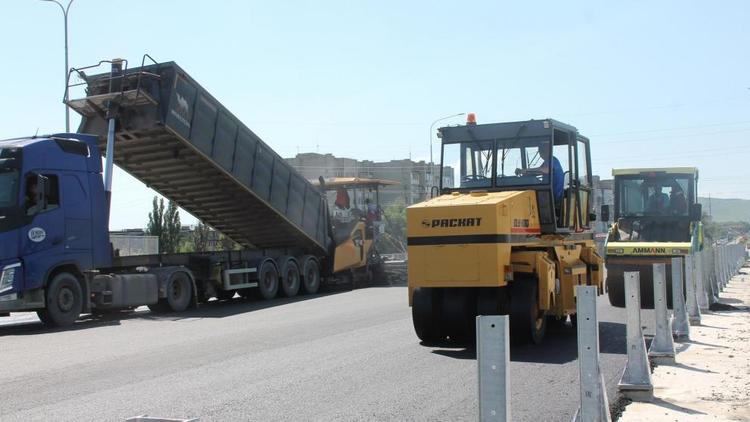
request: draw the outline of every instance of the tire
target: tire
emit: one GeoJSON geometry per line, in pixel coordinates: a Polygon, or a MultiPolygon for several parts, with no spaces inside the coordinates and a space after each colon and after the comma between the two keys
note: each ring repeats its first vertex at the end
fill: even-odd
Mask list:
{"type": "Polygon", "coordinates": [[[510,321],[511,337],[515,342],[522,343],[527,343],[540,344],[545,336],[547,319],[543,312],[539,310],[537,294],[538,288],[536,279],[532,278],[523,278],[519,277],[513,283],[511,287],[510,321]]]}
{"type": "Polygon", "coordinates": [[[50,282],[47,288],[45,297],[46,301],[46,308],[42,310],[38,311],[39,318],[46,326],[55,327],[64,327],[72,325],[79,317],[83,307],[83,294],[79,280],[72,274],[67,272],[63,272],[56,275],[50,282]]]}
{"type": "Polygon", "coordinates": [[[441,322],[440,301],[439,291],[431,288],[416,288],[413,293],[412,304],[412,316],[413,324],[417,337],[422,341],[426,343],[431,343],[443,339],[440,327],[441,322]]]}
{"type": "Polygon", "coordinates": [[[293,297],[297,295],[301,286],[301,279],[299,267],[294,259],[288,257],[281,266],[281,285],[283,293],[287,297],[293,297]]]}
{"type": "Polygon", "coordinates": [[[232,299],[234,296],[236,292],[235,290],[217,290],[216,297],[219,300],[223,300],[223,301],[232,299]]]}
{"type": "Polygon", "coordinates": [[[624,308],[625,306],[624,280],[620,277],[610,277],[608,276],[606,281],[607,285],[607,293],[611,306],[620,308],[624,308]]]}
{"type": "Polygon", "coordinates": [[[167,283],[166,290],[166,303],[172,312],[181,312],[187,309],[190,304],[192,296],[192,283],[188,276],[185,273],[179,272],[172,275],[167,283]]]}
{"type": "Polygon", "coordinates": [[[476,301],[475,296],[470,293],[469,289],[457,288],[450,288],[443,290],[441,310],[442,316],[441,325],[444,335],[450,338],[454,342],[461,345],[469,344],[474,339],[476,332],[475,324],[476,308],[476,301]]]}
{"type": "Polygon", "coordinates": [[[262,263],[260,269],[258,281],[258,287],[257,292],[260,297],[265,300],[269,300],[276,297],[279,289],[279,279],[276,267],[271,260],[267,260],[262,263]]]}
{"type": "Polygon", "coordinates": [[[316,259],[312,257],[308,257],[304,262],[302,276],[302,288],[306,294],[316,294],[320,287],[320,268],[316,259]]]}
{"type": "Polygon", "coordinates": [[[507,296],[505,287],[501,287],[497,288],[479,288],[476,293],[477,309],[477,315],[505,315],[508,313],[507,306],[507,296]]]}

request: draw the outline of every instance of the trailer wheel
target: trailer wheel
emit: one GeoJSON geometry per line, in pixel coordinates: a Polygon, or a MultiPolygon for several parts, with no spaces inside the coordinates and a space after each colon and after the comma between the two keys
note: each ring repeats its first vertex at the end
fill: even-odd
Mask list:
{"type": "Polygon", "coordinates": [[[263,262],[260,269],[258,284],[258,292],[261,297],[266,300],[274,299],[278,292],[279,284],[278,273],[274,264],[269,259],[268,261],[263,262]]]}
{"type": "Polygon", "coordinates": [[[63,272],[56,275],[49,284],[46,293],[46,308],[37,312],[41,321],[47,326],[62,327],[72,325],[77,319],[82,311],[83,297],[81,286],[78,280],[73,274],[67,272],[63,272]]]}
{"type": "Polygon", "coordinates": [[[281,266],[281,284],[283,292],[286,297],[293,297],[297,295],[300,289],[301,281],[299,268],[295,260],[291,258],[287,258],[281,266]]]}
{"type": "Polygon", "coordinates": [[[320,287],[320,269],[317,261],[313,257],[309,257],[304,261],[302,283],[302,287],[305,293],[309,294],[313,294],[317,293],[320,287]]]}
{"type": "Polygon", "coordinates": [[[510,321],[511,335],[512,339],[519,343],[530,343],[538,344],[542,342],[546,331],[546,324],[547,320],[543,312],[538,307],[537,281],[533,278],[529,278],[517,277],[511,287],[510,321]]]}
{"type": "Polygon", "coordinates": [[[441,322],[440,301],[440,297],[439,293],[435,288],[416,288],[413,293],[412,308],[412,315],[413,325],[418,338],[426,343],[435,342],[442,339],[440,326],[441,322]]]}
{"type": "Polygon", "coordinates": [[[177,272],[172,275],[167,283],[166,290],[167,295],[166,300],[170,310],[174,312],[182,312],[189,306],[192,295],[192,288],[190,280],[187,275],[181,272],[177,272]]]}

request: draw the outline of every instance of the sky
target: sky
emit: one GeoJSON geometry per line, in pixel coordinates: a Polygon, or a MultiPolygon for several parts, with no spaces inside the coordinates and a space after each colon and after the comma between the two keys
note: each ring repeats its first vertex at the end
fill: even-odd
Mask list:
{"type": "MultiPolygon", "coordinates": [[[[607,179],[613,167],[697,166],[700,170],[699,195],[750,200],[750,1],[630,1],[626,2],[554,1],[503,2],[499,1],[269,1],[75,0],[69,12],[69,66],[80,67],[118,57],[138,66],[145,52],[159,61],[175,61],[284,158],[303,152],[331,153],[337,156],[372,160],[429,159],[431,123],[437,118],[463,112],[476,112],[478,124],[552,117],[574,126],[591,140],[593,172],[607,179]]],[[[0,138],[64,131],[64,45],[62,12],[56,4],[33,0],[3,0],[0,27],[3,60],[0,69],[0,138]]],[[[122,171],[114,172],[111,229],[145,227],[154,192],[122,171]]],[[[71,128],[76,129],[81,119],[72,111],[71,128]]],[[[195,219],[182,212],[183,223],[195,223],[195,219]]],[[[460,117],[442,123],[461,124],[460,117]]]]}

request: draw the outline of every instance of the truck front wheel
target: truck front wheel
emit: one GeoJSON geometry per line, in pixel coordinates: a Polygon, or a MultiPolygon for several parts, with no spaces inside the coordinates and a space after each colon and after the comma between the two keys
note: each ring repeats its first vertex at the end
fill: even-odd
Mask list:
{"type": "Polygon", "coordinates": [[[46,308],[37,312],[40,319],[46,326],[57,327],[63,327],[71,325],[76,321],[82,311],[83,297],[81,286],[78,280],[73,274],[67,272],[63,272],[56,275],[49,284],[46,293],[46,308]]]}

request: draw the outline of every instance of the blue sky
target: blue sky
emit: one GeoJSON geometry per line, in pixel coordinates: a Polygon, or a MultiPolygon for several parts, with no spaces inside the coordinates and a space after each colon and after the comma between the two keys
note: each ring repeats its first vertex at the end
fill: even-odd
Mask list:
{"type": "MultiPolygon", "coordinates": [[[[138,64],[144,52],[161,61],[175,61],[283,156],[316,151],[360,159],[429,158],[428,128],[434,119],[459,112],[476,112],[480,123],[551,117],[573,125],[591,139],[594,174],[609,175],[612,167],[697,165],[701,171],[700,194],[717,197],[750,198],[750,142],[750,3],[743,1],[586,2],[507,2],[287,1],[283,2],[217,1],[76,0],[70,10],[70,65],[77,67],[120,56],[138,64]]],[[[0,18],[0,37],[4,59],[0,71],[3,100],[0,104],[0,138],[64,130],[62,13],[56,5],[32,0],[5,0],[0,18]]],[[[112,228],[144,227],[153,193],[120,171],[115,174],[112,228]]],[[[70,127],[76,128],[79,120],[76,114],[70,127]]],[[[195,221],[183,214],[184,222],[195,221]]]]}

